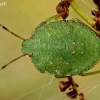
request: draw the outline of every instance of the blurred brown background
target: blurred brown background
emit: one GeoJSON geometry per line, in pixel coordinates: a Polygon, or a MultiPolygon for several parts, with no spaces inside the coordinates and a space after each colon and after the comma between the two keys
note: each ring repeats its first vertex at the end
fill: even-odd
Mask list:
{"type": "MultiPolygon", "coordinates": [[[[64,80],[66,79],[57,79],[52,76],[53,75],[42,74],[35,68],[31,62],[30,58],[27,56],[18,60],[10,65],[6,68],[4,70],[0,71],[0,100],[71,100],[71,99],[67,97],[65,92],[61,93],[58,87],[59,81],[64,80]]],[[[4,2],[7,4],[4,6],[0,6],[0,24],[4,25],[17,34],[25,38],[29,38],[31,35],[36,26],[47,18],[55,14],[56,14],[55,8],[56,6],[60,1],[61,0],[4,0],[0,0],[0,3],[4,2]]],[[[11,60],[22,54],[21,51],[21,45],[22,41],[7,32],[0,27],[0,68],[11,60]]],[[[86,100],[100,100],[100,74],[91,76],[84,77],[78,76],[74,76],[75,81],[80,85],[80,89],[85,95],[86,100]]],[[[90,16],[90,12],[92,8],[89,7],[89,6],[82,2],[84,0],[75,0],[78,5],[83,9],[86,14],[90,16]]],[[[70,14],[68,18],[69,19],[74,18],[78,18],[82,20],[79,15],[78,16],[70,6],[70,14]]],[[[84,1],[88,1],[91,6],[95,9],[96,8],[94,4],[90,0],[86,0],[84,1]]],[[[99,65],[100,63],[98,63],[91,71],[95,70],[100,69],[99,65]]],[[[78,100],[80,99],[75,99],[78,100]]]]}

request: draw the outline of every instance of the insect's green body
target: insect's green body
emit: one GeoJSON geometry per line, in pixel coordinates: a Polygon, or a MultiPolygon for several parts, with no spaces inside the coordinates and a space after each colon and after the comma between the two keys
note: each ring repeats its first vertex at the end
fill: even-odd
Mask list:
{"type": "Polygon", "coordinates": [[[57,21],[49,22],[45,21],[42,23],[37,27],[32,35],[32,39],[30,39],[23,41],[22,46],[22,52],[25,54],[32,54],[32,58],[31,56],[32,61],[38,70],[43,73],[46,72],[53,74],[59,74],[69,76],[83,73],[83,72],[88,70],[94,66],[99,59],[100,55],[100,41],[93,31],[90,28],[78,21],[71,20],[69,21],[57,21]]]}

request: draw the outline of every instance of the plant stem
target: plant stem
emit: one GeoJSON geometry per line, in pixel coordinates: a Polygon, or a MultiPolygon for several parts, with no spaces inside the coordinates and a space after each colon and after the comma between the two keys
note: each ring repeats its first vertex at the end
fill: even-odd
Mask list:
{"type": "Polygon", "coordinates": [[[86,22],[92,26],[95,24],[95,21],[94,21],[84,13],[78,5],[73,1],[72,0],[71,4],[70,4],[73,9],[83,18],[86,22]]]}

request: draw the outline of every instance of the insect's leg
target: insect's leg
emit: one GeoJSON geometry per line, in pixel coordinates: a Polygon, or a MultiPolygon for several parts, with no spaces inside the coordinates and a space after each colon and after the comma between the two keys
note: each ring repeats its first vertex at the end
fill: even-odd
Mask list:
{"type": "Polygon", "coordinates": [[[57,77],[55,78],[68,78],[68,76],[58,75],[57,74],[53,76],[57,77]]]}
{"type": "Polygon", "coordinates": [[[72,22],[73,20],[74,22],[83,24],[84,26],[88,26],[87,25],[78,19],[76,18],[72,18],[72,22]]]}
{"type": "Polygon", "coordinates": [[[1,71],[3,69],[13,62],[21,58],[22,57],[26,56],[26,54],[24,54],[16,58],[11,61],[0,68],[1,71]]]}
{"type": "Polygon", "coordinates": [[[26,40],[25,39],[21,37],[14,33],[4,26],[0,24],[0,25],[3,29],[7,31],[16,37],[22,40],[26,40]]]}
{"type": "Polygon", "coordinates": [[[87,76],[91,75],[98,74],[100,73],[100,70],[95,71],[86,73],[79,74],[82,76],[87,76]]]}
{"type": "Polygon", "coordinates": [[[58,14],[57,14],[46,19],[46,21],[49,21],[53,19],[58,19],[56,20],[62,19],[61,15],[62,13],[58,14]]]}

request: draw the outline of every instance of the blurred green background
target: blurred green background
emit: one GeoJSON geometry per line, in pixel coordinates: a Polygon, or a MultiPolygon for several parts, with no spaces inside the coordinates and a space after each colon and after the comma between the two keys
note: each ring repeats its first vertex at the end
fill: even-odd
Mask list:
{"type": "MultiPolygon", "coordinates": [[[[65,79],[56,79],[53,75],[43,74],[38,71],[31,62],[30,58],[27,56],[20,59],[8,66],[4,70],[0,71],[0,100],[72,100],[66,96],[66,92],[62,93],[60,91],[58,85],[60,80],[67,80],[65,79]]],[[[0,23],[8,28],[12,31],[21,36],[27,39],[28,38],[30,37],[32,33],[36,26],[47,18],[57,13],[55,9],[56,5],[61,1],[59,0],[0,0],[0,3],[5,2],[6,2],[6,6],[0,6],[0,23]]],[[[0,68],[11,60],[22,54],[21,51],[21,45],[22,41],[7,32],[0,27],[0,68]]],[[[100,100],[100,74],[91,76],[84,77],[78,76],[74,76],[75,81],[79,84],[80,88],[80,90],[84,93],[86,100],[100,100]]],[[[96,9],[95,5],[90,0],[83,0],[87,1],[92,6],[91,7],[83,2],[82,0],[75,0],[76,2],[87,15],[90,16],[90,11],[93,9],[91,8],[96,9]]],[[[83,21],[77,13],[70,7],[70,14],[68,18],[68,19],[77,18],[78,18],[83,21]]],[[[100,69],[99,64],[100,66],[100,63],[98,63],[91,71],[100,69]]],[[[75,100],[79,100],[78,98],[75,100]]]]}

